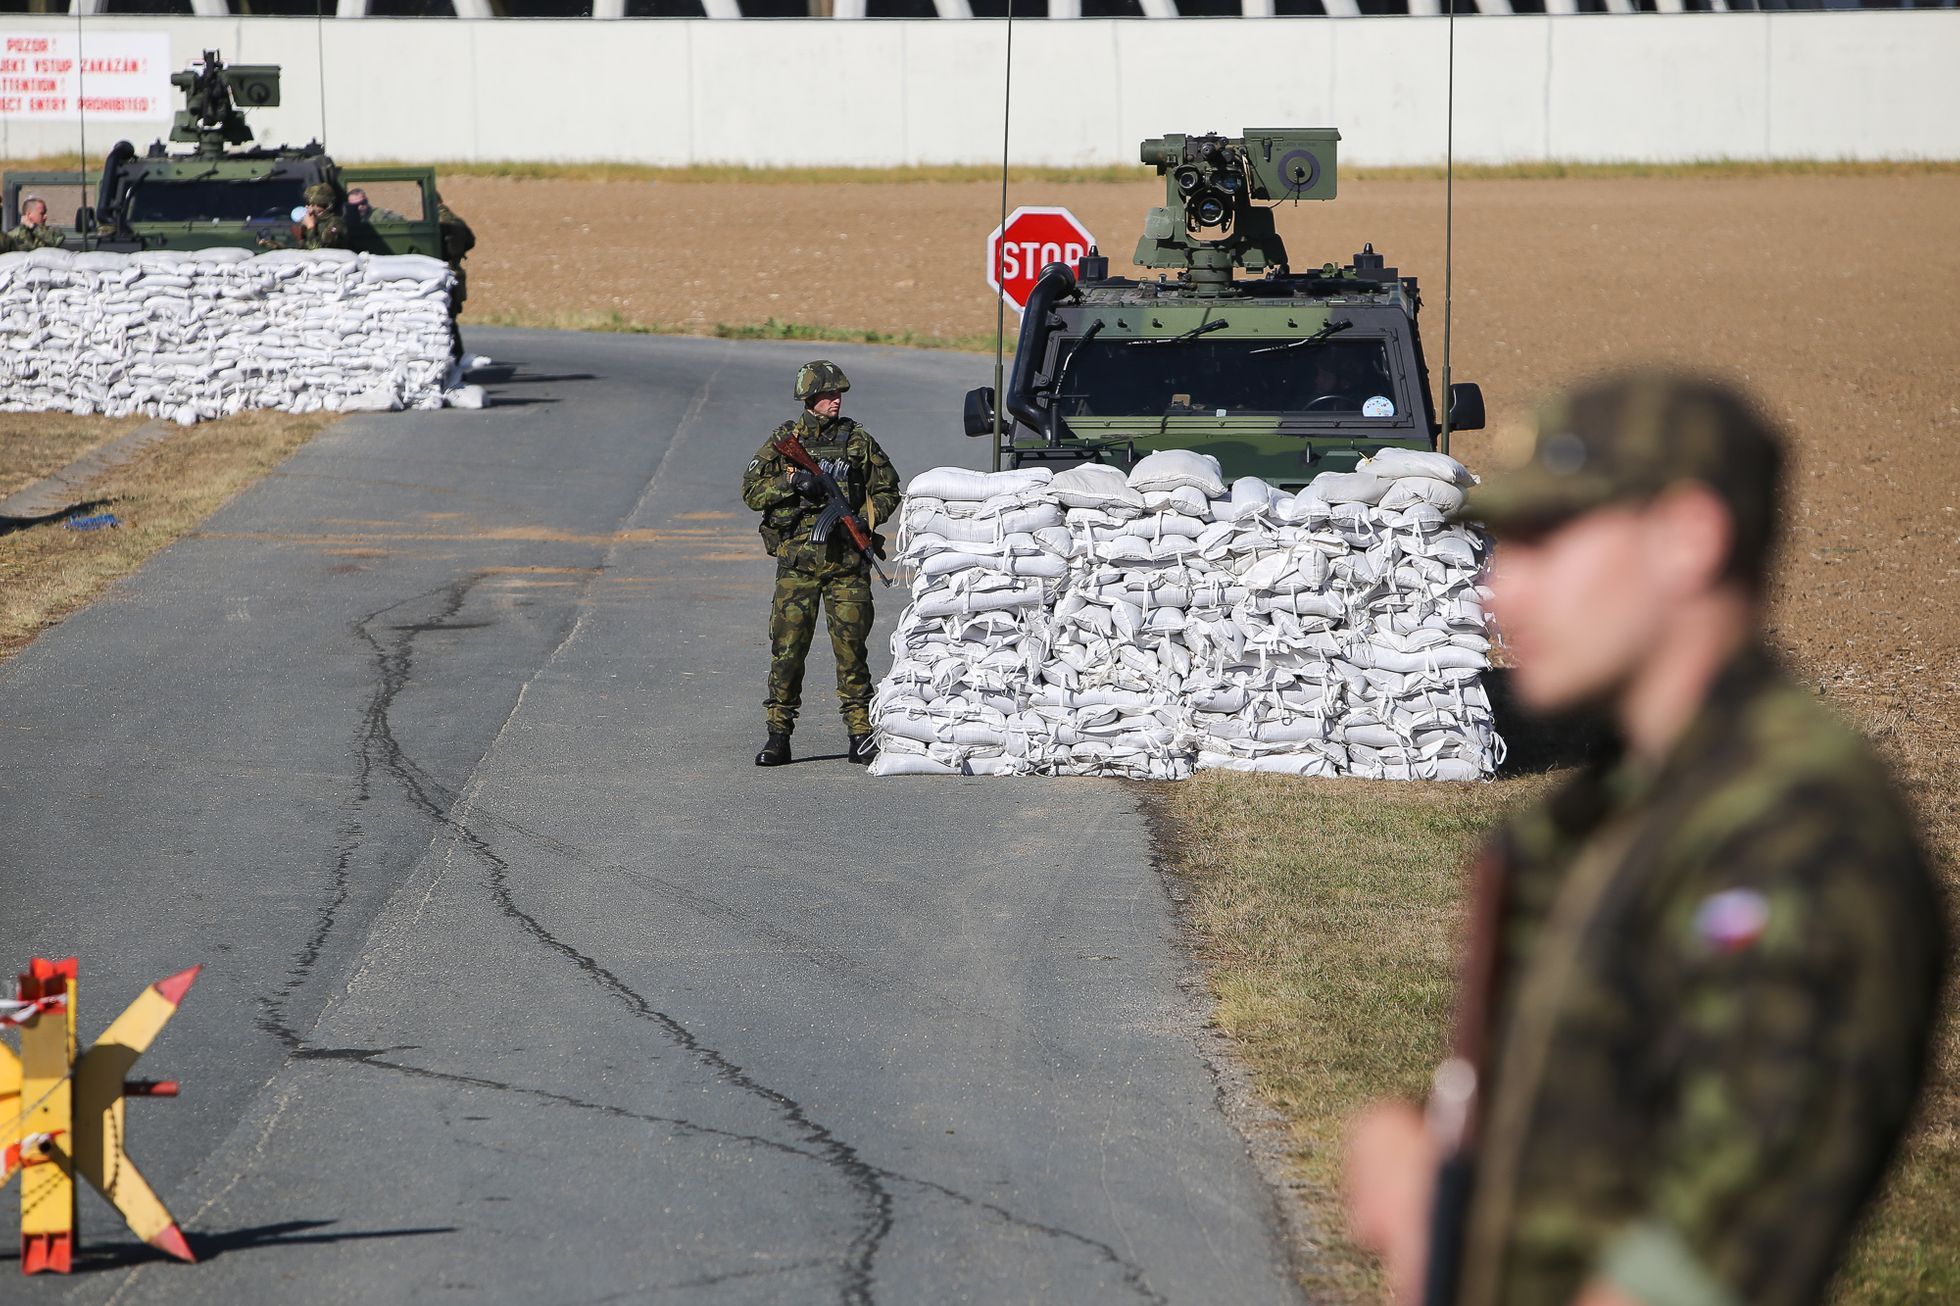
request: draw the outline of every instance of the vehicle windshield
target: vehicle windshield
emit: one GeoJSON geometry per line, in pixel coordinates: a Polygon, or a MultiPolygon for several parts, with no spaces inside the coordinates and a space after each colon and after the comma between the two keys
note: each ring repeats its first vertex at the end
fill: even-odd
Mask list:
{"type": "Polygon", "coordinates": [[[1220,338],[1214,335],[1148,346],[1096,336],[1076,351],[1077,339],[1064,340],[1060,354],[1065,366],[1057,399],[1063,417],[1152,417],[1225,414],[1320,413],[1335,416],[1393,417],[1399,415],[1385,341],[1380,338],[1335,336],[1295,349],[1284,349],[1292,340],[1220,338]]]}
{"type": "Polygon", "coordinates": [[[289,222],[292,209],[304,205],[304,178],[283,176],[245,180],[140,181],[133,187],[129,212],[130,222],[266,221],[289,222]]]}

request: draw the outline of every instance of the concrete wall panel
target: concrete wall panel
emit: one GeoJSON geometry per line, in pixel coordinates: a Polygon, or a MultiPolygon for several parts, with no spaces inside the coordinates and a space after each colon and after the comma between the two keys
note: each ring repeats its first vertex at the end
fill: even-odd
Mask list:
{"type": "MultiPolygon", "coordinates": [[[[1549,158],[1603,162],[1766,158],[1768,32],[1774,21],[1768,14],[1730,14],[1686,14],[1670,18],[1668,30],[1648,28],[1645,15],[1595,15],[1553,21],[1549,87],[1549,158]]],[[[1884,16],[1819,13],[1786,15],[1797,19],[1884,16]]],[[[1887,129],[1881,121],[1865,125],[1875,137],[1887,129]]]]}
{"type": "MultiPolygon", "coordinates": [[[[253,116],[262,140],[300,143],[322,135],[319,66],[326,62],[325,140],[346,160],[442,159],[853,164],[986,163],[999,158],[1004,25],[995,22],[351,20],[111,17],[88,18],[87,31],[167,31],[180,66],[210,46],[239,61],[280,63],[286,72],[282,107],[253,116]]],[[[1467,162],[1960,157],[1960,11],[1478,17],[1456,24],[1456,156],[1467,162]]],[[[1138,140],[1161,133],[1291,125],[1340,127],[1350,165],[1433,164],[1444,158],[1448,24],[1440,18],[1028,22],[1016,25],[1011,157],[1022,164],[1133,163],[1138,140]]],[[[76,124],[0,118],[0,156],[19,158],[78,149],[76,124]]],[[[88,154],[98,156],[119,136],[144,145],[168,124],[98,123],[88,129],[88,154]]],[[[6,15],[0,31],[74,31],[69,17],[6,15]]]]}
{"type": "Polygon", "coordinates": [[[1960,106],[1960,12],[1923,10],[1888,15],[1898,21],[1887,26],[1771,23],[1767,99],[1771,157],[1788,159],[1952,159],[1960,106]]]}

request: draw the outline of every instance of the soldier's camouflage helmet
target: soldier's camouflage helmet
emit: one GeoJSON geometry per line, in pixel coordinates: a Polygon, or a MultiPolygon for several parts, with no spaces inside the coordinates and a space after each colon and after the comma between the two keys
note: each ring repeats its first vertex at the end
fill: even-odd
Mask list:
{"type": "Polygon", "coordinates": [[[304,193],[304,199],[307,205],[329,208],[333,207],[337,201],[337,195],[333,186],[328,183],[322,182],[309,187],[304,193]]]}
{"type": "Polygon", "coordinates": [[[798,370],[794,385],[793,397],[800,401],[828,392],[843,392],[849,390],[850,383],[841,368],[832,362],[820,359],[807,363],[798,370]]]}

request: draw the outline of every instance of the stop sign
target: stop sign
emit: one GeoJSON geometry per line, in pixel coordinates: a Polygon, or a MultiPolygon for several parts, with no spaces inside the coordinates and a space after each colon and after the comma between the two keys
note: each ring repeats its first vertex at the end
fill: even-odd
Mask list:
{"type": "Polygon", "coordinates": [[[1024,311],[1027,299],[1043,267],[1058,261],[1074,269],[1095,243],[1087,229],[1066,208],[1026,206],[1015,209],[1004,225],[995,229],[988,239],[988,287],[1002,293],[1018,313],[1024,311]]]}

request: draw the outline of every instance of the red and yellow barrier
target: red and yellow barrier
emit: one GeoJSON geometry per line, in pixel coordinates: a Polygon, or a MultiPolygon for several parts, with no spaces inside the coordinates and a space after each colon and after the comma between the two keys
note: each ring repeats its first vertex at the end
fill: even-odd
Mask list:
{"type": "Polygon", "coordinates": [[[21,1171],[22,1273],[70,1272],[76,1241],[76,1175],[88,1181],[115,1207],[140,1239],[186,1262],[195,1260],[177,1224],[126,1153],[125,1107],[130,1096],[175,1097],[176,1082],[131,1080],[127,1074],[174,1013],[202,967],[193,967],[147,987],[88,1050],[77,1055],[75,1007],[77,963],[72,957],[56,963],[35,957],[19,980],[15,1001],[0,1004],[0,1026],[19,1030],[19,1053],[0,1041],[0,1122],[6,1147],[0,1159],[0,1186],[21,1171]]]}

